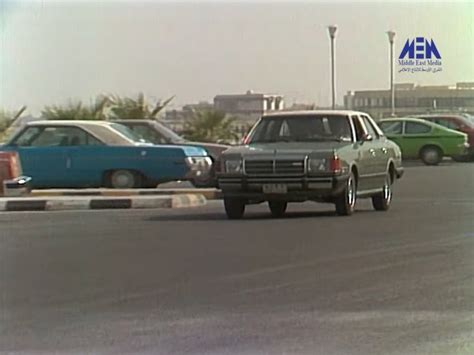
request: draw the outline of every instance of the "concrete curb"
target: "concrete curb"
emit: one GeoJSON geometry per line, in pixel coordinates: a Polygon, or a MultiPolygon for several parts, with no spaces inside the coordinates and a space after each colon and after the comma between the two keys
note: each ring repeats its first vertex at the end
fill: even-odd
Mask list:
{"type": "Polygon", "coordinates": [[[219,190],[211,188],[198,189],[190,188],[160,188],[158,189],[59,189],[33,190],[30,196],[39,197],[66,196],[103,196],[112,197],[135,196],[150,196],[191,194],[192,195],[203,195],[208,200],[222,199],[222,192],[219,190]]]}
{"type": "Polygon", "coordinates": [[[63,196],[47,198],[38,197],[16,198],[0,198],[0,211],[54,211],[77,210],[112,209],[142,209],[185,208],[203,206],[208,202],[203,195],[197,194],[185,194],[183,195],[142,196],[136,196],[131,198],[123,197],[102,197],[73,196],[67,197],[63,196]]]}

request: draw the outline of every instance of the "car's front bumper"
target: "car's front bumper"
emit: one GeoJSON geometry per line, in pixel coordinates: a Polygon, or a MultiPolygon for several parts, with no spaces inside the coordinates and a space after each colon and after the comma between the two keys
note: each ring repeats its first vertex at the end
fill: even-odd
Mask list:
{"type": "Polygon", "coordinates": [[[223,191],[224,196],[229,197],[235,197],[256,200],[275,200],[280,199],[288,201],[299,201],[323,199],[333,197],[342,192],[348,179],[348,175],[344,175],[317,177],[302,176],[298,177],[286,176],[231,176],[221,175],[218,179],[219,188],[223,191]],[[263,186],[268,184],[282,184],[286,186],[287,192],[283,193],[268,194],[263,192],[263,186]]]}

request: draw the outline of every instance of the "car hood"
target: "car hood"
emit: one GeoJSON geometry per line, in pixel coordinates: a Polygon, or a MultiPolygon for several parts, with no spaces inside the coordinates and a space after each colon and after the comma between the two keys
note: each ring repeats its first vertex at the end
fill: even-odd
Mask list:
{"type": "Polygon", "coordinates": [[[281,142],[275,143],[261,143],[235,147],[233,147],[224,152],[223,156],[234,155],[239,155],[243,157],[270,155],[306,155],[318,152],[325,153],[329,153],[333,151],[352,144],[351,142],[287,142],[289,143],[281,142]]]}
{"type": "Polygon", "coordinates": [[[226,145],[214,143],[199,142],[187,141],[184,143],[182,142],[178,144],[184,145],[182,144],[196,146],[204,148],[209,154],[211,156],[215,159],[218,159],[222,153],[224,151],[230,148],[231,147],[226,145]]]}

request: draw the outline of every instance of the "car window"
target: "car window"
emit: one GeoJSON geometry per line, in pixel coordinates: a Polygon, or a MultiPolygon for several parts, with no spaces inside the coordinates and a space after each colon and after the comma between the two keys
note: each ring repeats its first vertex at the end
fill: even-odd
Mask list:
{"type": "Polygon", "coordinates": [[[370,121],[367,116],[363,115],[361,115],[361,117],[364,123],[367,130],[367,133],[373,137],[373,139],[377,139],[379,138],[379,134],[378,133],[375,129],[370,121]]]}
{"type": "Polygon", "coordinates": [[[395,135],[402,134],[402,121],[392,121],[388,122],[383,122],[379,123],[379,126],[386,135],[395,135]]]}
{"type": "Polygon", "coordinates": [[[363,136],[365,133],[364,129],[358,116],[352,116],[352,118],[354,125],[356,135],[356,139],[357,141],[361,141],[363,136]]]}
{"type": "Polygon", "coordinates": [[[447,119],[440,118],[439,120],[438,118],[436,123],[437,123],[447,128],[456,130],[459,129],[459,125],[457,122],[447,119]]]}
{"type": "Polygon", "coordinates": [[[93,145],[101,145],[101,142],[80,128],[74,127],[30,127],[23,132],[15,141],[14,144],[18,146],[48,147],[55,146],[70,146],[93,145]]]}
{"type": "Polygon", "coordinates": [[[429,125],[417,122],[410,122],[410,121],[405,123],[405,133],[408,134],[421,134],[428,133],[431,131],[431,127],[429,125]]]}
{"type": "Polygon", "coordinates": [[[151,128],[146,125],[136,124],[131,124],[133,125],[128,125],[128,129],[129,128],[137,135],[141,138],[147,141],[151,142],[155,144],[167,144],[168,142],[160,133],[151,128]]]}
{"type": "Polygon", "coordinates": [[[281,116],[265,118],[259,121],[250,138],[250,143],[265,142],[290,141],[308,141],[331,140],[351,140],[351,131],[349,121],[347,116],[340,115],[309,115],[307,116],[299,115],[297,116],[281,116]]]}

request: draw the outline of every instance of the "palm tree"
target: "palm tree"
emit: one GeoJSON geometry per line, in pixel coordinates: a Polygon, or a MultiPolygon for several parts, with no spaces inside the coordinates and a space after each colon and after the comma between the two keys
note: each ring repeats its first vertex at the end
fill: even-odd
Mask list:
{"type": "Polygon", "coordinates": [[[165,100],[156,102],[152,107],[146,100],[143,93],[139,93],[136,99],[128,97],[112,96],[109,98],[111,103],[110,114],[110,119],[156,119],[157,115],[174,99],[175,95],[165,100]]]}
{"type": "Polygon", "coordinates": [[[0,110],[0,141],[1,141],[9,135],[9,130],[17,119],[21,117],[21,115],[25,112],[27,108],[26,106],[22,106],[18,111],[14,113],[3,110],[0,110]]]}
{"type": "Polygon", "coordinates": [[[222,112],[213,110],[201,110],[197,111],[194,111],[192,118],[185,122],[183,133],[184,137],[189,140],[200,141],[204,142],[233,141],[238,138],[238,134],[233,125],[235,119],[226,117],[226,114],[222,112]]]}
{"type": "Polygon", "coordinates": [[[41,115],[44,119],[53,120],[102,120],[106,119],[106,110],[110,104],[110,100],[107,96],[101,95],[98,96],[93,104],[88,106],[79,101],[75,103],[71,102],[64,106],[59,105],[47,106],[42,110],[41,115]]]}

